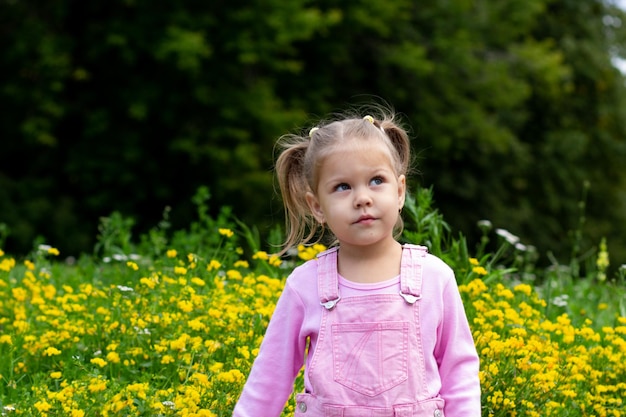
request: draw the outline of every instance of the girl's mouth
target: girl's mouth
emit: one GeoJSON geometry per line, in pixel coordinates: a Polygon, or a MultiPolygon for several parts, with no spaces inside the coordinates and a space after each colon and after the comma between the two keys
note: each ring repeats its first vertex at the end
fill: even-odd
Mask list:
{"type": "Polygon", "coordinates": [[[354,223],[359,224],[369,224],[376,220],[373,216],[369,215],[363,215],[354,223]]]}

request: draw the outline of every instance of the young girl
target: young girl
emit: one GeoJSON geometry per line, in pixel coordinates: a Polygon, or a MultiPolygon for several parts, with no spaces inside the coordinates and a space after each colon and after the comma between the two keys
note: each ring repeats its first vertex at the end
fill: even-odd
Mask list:
{"type": "Polygon", "coordinates": [[[403,227],[400,215],[405,199],[406,179],[410,158],[409,137],[389,113],[378,117],[350,117],[313,128],[307,136],[286,135],[280,141],[282,151],[277,161],[276,170],[287,214],[288,236],[284,249],[311,241],[319,232],[330,231],[338,244],[292,271],[278,302],[257,357],[233,414],[237,417],[279,417],[293,389],[293,382],[304,363],[305,392],[296,394],[295,416],[328,417],[480,417],[479,361],[452,269],[423,247],[398,243],[395,239],[403,227]]]}

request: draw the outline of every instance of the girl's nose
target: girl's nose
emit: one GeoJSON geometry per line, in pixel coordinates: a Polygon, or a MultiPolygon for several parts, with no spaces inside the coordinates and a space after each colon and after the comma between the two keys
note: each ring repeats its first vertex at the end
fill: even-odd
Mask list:
{"type": "Polygon", "coordinates": [[[367,193],[364,189],[363,191],[358,191],[355,197],[355,207],[358,208],[364,207],[371,206],[372,202],[372,199],[368,192],[367,193]]]}

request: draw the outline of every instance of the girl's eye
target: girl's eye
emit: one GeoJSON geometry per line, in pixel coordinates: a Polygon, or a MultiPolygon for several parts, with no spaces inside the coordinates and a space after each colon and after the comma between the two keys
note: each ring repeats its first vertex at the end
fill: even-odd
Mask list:
{"type": "Polygon", "coordinates": [[[335,188],[336,191],[344,191],[350,189],[349,185],[345,183],[338,184],[335,188]]]}
{"type": "Polygon", "coordinates": [[[381,185],[384,181],[385,180],[381,177],[376,177],[372,179],[371,182],[372,185],[381,185]]]}

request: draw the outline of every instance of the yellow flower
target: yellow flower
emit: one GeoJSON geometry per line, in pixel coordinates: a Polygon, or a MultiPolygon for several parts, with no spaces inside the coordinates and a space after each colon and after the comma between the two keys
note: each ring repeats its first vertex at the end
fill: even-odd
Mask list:
{"type": "Polygon", "coordinates": [[[164,355],[162,359],[161,360],[161,364],[167,364],[175,362],[175,358],[170,355],[164,355]]]}
{"type": "Polygon", "coordinates": [[[316,258],[317,254],[327,249],[323,244],[315,244],[311,246],[300,245],[297,247],[298,251],[298,257],[303,260],[307,261],[316,258]]]}
{"type": "Polygon", "coordinates": [[[166,256],[169,258],[176,258],[177,254],[177,251],[174,249],[169,249],[168,251],[167,249],[166,256]]]}
{"type": "Polygon", "coordinates": [[[145,400],[147,397],[146,392],[149,387],[148,383],[135,383],[127,386],[127,390],[136,394],[137,397],[145,400]]]}
{"type": "Polygon", "coordinates": [[[9,258],[7,259],[3,259],[0,263],[0,270],[7,272],[11,271],[11,270],[15,265],[15,261],[13,258],[9,258]]]}
{"type": "Polygon", "coordinates": [[[277,256],[276,255],[272,255],[269,260],[270,265],[278,267],[279,266],[282,264],[282,260],[277,256]]]}
{"type": "Polygon", "coordinates": [[[526,295],[526,296],[530,296],[532,292],[532,288],[530,285],[526,284],[518,284],[512,289],[516,292],[520,292],[526,295]]]}
{"type": "Polygon", "coordinates": [[[34,407],[41,413],[43,413],[48,411],[51,409],[51,405],[47,402],[44,399],[43,401],[39,401],[34,404],[34,407]]]}
{"type": "Polygon", "coordinates": [[[62,376],[62,372],[56,371],[50,373],[50,377],[53,379],[60,379],[62,376]]]}
{"type": "Polygon", "coordinates": [[[236,270],[228,270],[226,273],[227,277],[231,279],[240,280],[242,279],[242,276],[240,272],[236,270]]]}
{"type": "Polygon", "coordinates": [[[207,266],[207,271],[211,271],[215,269],[219,269],[221,267],[221,263],[218,261],[214,259],[212,259],[207,266]]]}
{"type": "Polygon", "coordinates": [[[218,231],[219,234],[228,238],[232,237],[234,234],[234,232],[229,229],[225,228],[219,228],[218,231]]]}
{"type": "Polygon", "coordinates": [[[480,266],[476,266],[472,268],[472,270],[473,272],[479,275],[487,275],[488,272],[487,271],[484,267],[480,266]]]}
{"type": "Polygon", "coordinates": [[[193,277],[191,280],[191,282],[195,285],[200,286],[204,286],[206,285],[205,281],[198,277],[193,277]]]}
{"type": "Polygon", "coordinates": [[[470,258],[469,261],[471,265],[477,266],[479,265],[479,261],[475,258],[470,258]]]}
{"type": "Polygon", "coordinates": [[[190,336],[186,334],[182,334],[178,339],[171,341],[170,342],[170,348],[172,349],[181,351],[185,349],[187,341],[190,339],[190,336]]]}
{"type": "Polygon", "coordinates": [[[48,347],[43,353],[44,356],[53,356],[60,355],[61,353],[61,351],[53,347],[48,347]]]}
{"type": "Polygon", "coordinates": [[[120,357],[118,353],[114,351],[112,351],[108,353],[106,357],[107,361],[111,362],[112,363],[120,363],[120,357]]]}
{"type": "Polygon", "coordinates": [[[101,377],[91,378],[88,388],[89,392],[94,393],[100,392],[105,390],[107,387],[108,382],[104,379],[101,377]]]}
{"type": "Polygon", "coordinates": [[[54,256],[58,256],[60,253],[58,249],[52,247],[48,249],[47,253],[54,256]]]}
{"type": "Polygon", "coordinates": [[[210,386],[210,382],[208,376],[204,374],[200,373],[194,373],[189,379],[198,383],[205,386],[210,386]]]}
{"type": "Polygon", "coordinates": [[[235,267],[247,268],[249,267],[249,263],[247,261],[243,260],[238,260],[232,265],[235,267]]]}
{"type": "Polygon", "coordinates": [[[194,308],[193,303],[187,300],[180,300],[177,304],[178,308],[182,311],[186,313],[189,313],[194,310],[192,309],[194,308]]]}
{"type": "Polygon", "coordinates": [[[248,346],[240,346],[242,347],[238,347],[237,350],[245,359],[249,359],[250,357],[250,352],[248,346]]]}
{"type": "Polygon", "coordinates": [[[269,257],[266,251],[258,251],[253,255],[253,259],[268,260],[269,258],[269,257]]]}
{"type": "Polygon", "coordinates": [[[151,289],[153,289],[155,288],[157,283],[155,280],[147,278],[148,277],[143,277],[140,279],[140,283],[146,286],[151,289]]]}
{"type": "Polygon", "coordinates": [[[563,396],[571,398],[575,398],[577,397],[577,393],[574,390],[568,389],[564,390],[561,393],[563,396]]]}
{"type": "Polygon", "coordinates": [[[135,271],[137,271],[139,269],[138,265],[134,262],[132,261],[128,261],[127,264],[127,266],[135,271]]]}
{"type": "Polygon", "coordinates": [[[14,299],[19,302],[24,302],[27,298],[28,294],[26,290],[25,289],[20,287],[17,287],[12,289],[12,294],[14,299]]]}
{"type": "Polygon", "coordinates": [[[232,369],[232,370],[225,372],[219,373],[216,378],[220,381],[224,382],[228,382],[232,383],[237,382],[241,382],[245,379],[245,375],[240,371],[237,369],[232,369]]]}
{"type": "Polygon", "coordinates": [[[207,326],[198,319],[194,319],[187,322],[187,325],[193,330],[199,331],[200,330],[206,329],[207,326]]]}
{"type": "Polygon", "coordinates": [[[104,359],[97,357],[96,358],[92,358],[90,361],[90,363],[94,364],[102,368],[103,367],[107,365],[107,363],[104,359]]]}
{"type": "Polygon", "coordinates": [[[487,369],[490,374],[494,375],[498,374],[499,370],[498,365],[494,363],[492,363],[488,365],[487,369]]]}
{"type": "Polygon", "coordinates": [[[253,255],[253,259],[257,259],[261,260],[268,261],[269,264],[273,266],[280,266],[282,262],[279,257],[275,255],[271,255],[271,256],[265,251],[258,251],[253,255]]]}
{"type": "Polygon", "coordinates": [[[223,368],[224,367],[224,363],[218,362],[216,362],[210,366],[209,369],[211,372],[216,373],[220,372],[223,368]]]}

